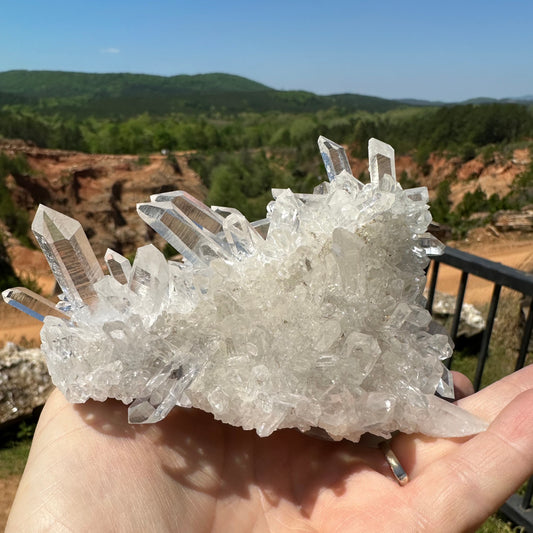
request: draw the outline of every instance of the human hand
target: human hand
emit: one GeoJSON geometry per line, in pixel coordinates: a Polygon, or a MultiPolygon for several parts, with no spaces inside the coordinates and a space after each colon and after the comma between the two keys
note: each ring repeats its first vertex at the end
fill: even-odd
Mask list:
{"type": "Polygon", "coordinates": [[[533,471],[533,365],[471,396],[458,400],[460,406],[493,423],[485,433],[463,439],[438,439],[417,435],[396,434],[390,444],[412,481],[401,488],[392,475],[381,451],[352,443],[319,441],[294,430],[281,430],[267,438],[215,421],[212,416],[197,410],[176,408],[159,424],[136,426],[127,424],[127,407],[116,401],[70,405],[58,391],[51,396],[42,413],[27,464],[7,525],[7,532],[69,531],[128,532],[267,532],[295,531],[308,532],[393,531],[469,531],[479,525],[504,502],[533,471]]]}

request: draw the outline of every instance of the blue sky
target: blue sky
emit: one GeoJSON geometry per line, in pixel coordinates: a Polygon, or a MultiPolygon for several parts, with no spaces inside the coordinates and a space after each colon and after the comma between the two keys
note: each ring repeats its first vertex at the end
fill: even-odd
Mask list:
{"type": "Polygon", "coordinates": [[[105,1],[51,0],[3,0],[0,12],[0,71],[15,69],[68,70],[91,72],[134,72],[166,75],[224,72],[245,76],[277,89],[305,89],[321,94],[348,92],[395,98],[408,97],[448,101],[457,101],[479,96],[500,97],[533,95],[533,0],[394,1],[390,0],[317,2],[310,0],[256,2],[252,1],[154,0],[105,1]]]}

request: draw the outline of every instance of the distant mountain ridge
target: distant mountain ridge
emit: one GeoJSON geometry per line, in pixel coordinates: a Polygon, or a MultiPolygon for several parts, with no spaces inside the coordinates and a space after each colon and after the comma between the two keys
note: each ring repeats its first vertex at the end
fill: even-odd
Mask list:
{"type": "Polygon", "coordinates": [[[240,92],[269,91],[273,89],[262,84],[237,75],[218,73],[191,75],[179,75],[168,77],[154,75],[121,73],[87,73],[77,72],[12,70],[0,73],[0,91],[31,97],[57,97],[100,96],[125,96],[129,93],[144,93],[217,92],[240,92]]]}
{"type": "MultiPolygon", "coordinates": [[[[458,104],[409,98],[399,99],[389,99],[351,93],[328,95],[318,95],[308,91],[278,90],[241,76],[223,73],[165,76],[124,73],[85,73],[81,72],[12,70],[0,73],[0,107],[7,105],[20,105],[36,108],[42,113],[58,113],[76,116],[91,116],[125,118],[145,112],[154,115],[165,115],[172,112],[197,113],[216,111],[235,113],[250,111],[255,112],[277,111],[298,113],[303,112],[314,112],[336,107],[345,112],[359,111],[382,112],[402,107],[440,107],[458,104]]],[[[533,95],[517,98],[494,99],[481,97],[464,101],[459,104],[518,103],[533,105],[533,95]]]]}
{"type": "Polygon", "coordinates": [[[401,102],[370,96],[354,94],[343,94],[323,96],[306,91],[281,91],[237,75],[218,73],[191,75],[163,76],[122,73],[96,74],[76,72],[12,70],[0,73],[0,105],[19,103],[38,108],[40,112],[59,112],[76,115],[117,116],[125,117],[144,112],[155,114],[166,114],[170,112],[196,113],[216,110],[231,112],[255,111],[312,112],[336,106],[347,111],[361,110],[379,112],[406,106],[401,102]]]}

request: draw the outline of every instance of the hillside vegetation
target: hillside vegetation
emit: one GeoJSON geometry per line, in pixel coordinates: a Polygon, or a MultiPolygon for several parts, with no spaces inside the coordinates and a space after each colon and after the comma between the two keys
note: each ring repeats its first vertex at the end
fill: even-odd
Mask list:
{"type": "Polygon", "coordinates": [[[335,106],[346,111],[362,110],[373,111],[384,111],[408,105],[399,102],[375,97],[352,94],[321,96],[305,91],[280,91],[240,76],[218,73],[166,77],[152,75],[123,73],[113,74],[96,74],[69,72],[16,70],[0,73],[0,107],[9,104],[20,104],[29,106],[46,115],[59,113],[80,118],[91,116],[101,117],[126,118],[145,113],[162,116],[178,112],[192,114],[217,111],[226,113],[279,111],[286,112],[314,112],[335,106]]]}

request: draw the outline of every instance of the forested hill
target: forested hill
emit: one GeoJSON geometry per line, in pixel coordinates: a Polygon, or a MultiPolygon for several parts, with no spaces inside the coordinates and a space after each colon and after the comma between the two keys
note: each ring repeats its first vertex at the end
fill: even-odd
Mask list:
{"type": "Polygon", "coordinates": [[[221,92],[242,92],[265,91],[273,90],[265,85],[239,76],[219,73],[192,75],[180,75],[169,77],[142,74],[112,73],[97,74],[77,72],[12,70],[5,72],[0,72],[0,91],[39,98],[56,97],[60,98],[141,95],[148,93],[167,94],[176,94],[192,92],[212,93],[221,92]]]}
{"type": "Polygon", "coordinates": [[[95,74],[75,72],[13,70],[0,73],[0,106],[20,103],[50,114],[58,113],[72,115],[80,118],[91,116],[126,118],[145,112],[154,115],[164,115],[174,112],[192,113],[217,111],[234,113],[250,111],[255,112],[275,111],[288,112],[314,112],[335,107],[346,112],[361,110],[373,112],[380,112],[406,106],[406,103],[374,97],[355,94],[346,94],[322,96],[306,91],[280,91],[240,76],[219,73],[165,77],[152,75],[120,73],[114,74],[95,74]]]}

